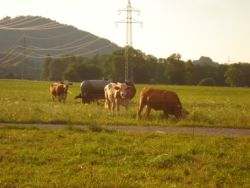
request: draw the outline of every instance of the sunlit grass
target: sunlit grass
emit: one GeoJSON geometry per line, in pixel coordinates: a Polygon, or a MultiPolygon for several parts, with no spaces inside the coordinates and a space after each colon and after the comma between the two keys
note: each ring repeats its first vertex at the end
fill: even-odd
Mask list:
{"type": "Polygon", "coordinates": [[[250,183],[250,165],[249,161],[250,155],[249,137],[236,138],[196,136],[181,134],[139,134],[110,132],[93,129],[94,132],[72,128],[39,130],[34,129],[0,128],[0,183],[1,187],[248,187],[250,183]]]}
{"type": "Polygon", "coordinates": [[[249,101],[250,92],[250,88],[203,87],[185,86],[151,85],[136,85],[137,93],[129,106],[128,112],[122,106],[120,113],[116,115],[105,109],[102,102],[99,106],[95,103],[90,105],[84,105],[79,101],[74,100],[74,97],[80,93],[79,83],[74,83],[69,90],[70,91],[65,105],[57,102],[52,102],[49,92],[50,82],[38,81],[8,80],[0,80],[1,89],[0,94],[0,122],[37,123],[54,123],[77,124],[83,124],[88,125],[92,124],[105,125],[149,125],[172,126],[195,126],[218,127],[250,127],[250,99],[249,101]],[[142,118],[140,121],[136,121],[136,116],[138,105],[140,91],[145,86],[157,88],[162,88],[175,91],[179,96],[184,106],[190,113],[187,119],[178,121],[174,117],[170,117],[169,120],[165,120],[161,112],[152,111],[149,119],[142,118]]]}

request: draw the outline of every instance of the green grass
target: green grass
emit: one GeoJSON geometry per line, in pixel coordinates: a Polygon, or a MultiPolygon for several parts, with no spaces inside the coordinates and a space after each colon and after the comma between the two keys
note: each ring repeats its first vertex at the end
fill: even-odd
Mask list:
{"type": "Polygon", "coordinates": [[[0,128],[0,187],[250,187],[250,144],[249,146],[250,138],[246,137],[238,138],[195,136],[183,134],[147,134],[121,133],[106,131],[85,131],[69,127],[64,129],[50,129],[44,130],[16,128],[0,128]]]}
{"type": "Polygon", "coordinates": [[[88,105],[84,105],[79,101],[75,101],[74,97],[80,93],[79,83],[74,83],[69,90],[70,91],[65,105],[57,102],[53,102],[49,93],[49,87],[51,82],[39,81],[13,80],[0,80],[0,122],[27,123],[57,123],[95,125],[149,125],[172,126],[192,126],[215,127],[225,127],[250,128],[250,99],[249,101],[250,92],[250,88],[203,87],[185,86],[152,85],[149,87],[159,88],[163,88],[175,91],[179,96],[184,106],[190,113],[187,119],[178,121],[173,116],[166,120],[164,119],[161,112],[152,111],[150,119],[143,119],[139,121],[136,120],[136,115],[138,104],[140,91],[145,85],[137,85],[137,94],[132,101],[127,112],[122,106],[119,115],[114,115],[106,109],[104,109],[103,104],[99,105],[95,104],[88,105]]]}

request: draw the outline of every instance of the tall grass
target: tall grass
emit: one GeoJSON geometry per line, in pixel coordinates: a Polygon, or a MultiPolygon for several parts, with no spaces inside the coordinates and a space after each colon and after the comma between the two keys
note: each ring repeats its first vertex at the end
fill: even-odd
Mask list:
{"type": "Polygon", "coordinates": [[[75,83],[69,88],[70,93],[65,104],[53,102],[49,93],[50,82],[40,81],[10,80],[0,80],[0,122],[28,123],[56,123],[77,124],[94,125],[92,124],[103,125],[149,125],[172,126],[195,126],[218,127],[225,127],[250,128],[250,99],[249,101],[250,92],[250,88],[205,87],[183,86],[153,85],[136,85],[137,93],[134,99],[132,100],[128,111],[121,107],[121,111],[118,115],[114,115],[106,109],[104,109],[103,102],[100,106],[95,103],[90,105],[84,105],[79,101],[74,100],[74,96],[80,93],[79,83],[75,83]],[[190,113],[187,119],[178,121],[172,116],[167,120],[162,116],[162,112],[152,111],[149,119],[136,120],[136,115],[138,104],[140,90],[145,86],[150,87],[166,89],[175,91],[179,96],[184,106],[190,113]]]}
{"type": "Polygon", "coordinates": [[[65,129],[54,129],[40,130],[32,129],[0,128],[0,183],[1,187],[249,187],[250,183],[250,165],[249,161],[250,155],[249,137],[236,138],[195,136],[182,134],[142,134],[107,132],[97,132],[85,131],[73,128],[65,129]]]}

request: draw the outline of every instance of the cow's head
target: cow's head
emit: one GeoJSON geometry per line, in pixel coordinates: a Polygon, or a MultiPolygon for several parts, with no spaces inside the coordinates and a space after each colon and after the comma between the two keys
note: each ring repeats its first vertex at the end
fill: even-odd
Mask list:
{"type": "Polygon", "coordinates": [[[132,99],[135,95],[136,93],[136,89],[134,83],[135,82],[127,81],[125,83],[128,87],[128,93],[127,97],[128,99],[132,99]]]}
{"type": "Polygon", "coordinates": [[[119,94],[119,96],[123,99],[124,99],[128,96],[129,92],[129,91],[131,88],[131,86],[126,85],[128,84],[122,83],[117,83],[115,87],[114,88],[119,94]]]}
{"type": "Polygon", "coordinates": [[[67,80],[63,80],[65,81],[61,81],[61,84],[64,84],[68,86],[71,85],[73,85],[73,83],[67,80]]]}
{"type": "Polygon", "coordinates": [[[186,109],[182,108],[181,111],[181,116],[182,118],[186,118],[187,117],[189,113],[186,109]]]}

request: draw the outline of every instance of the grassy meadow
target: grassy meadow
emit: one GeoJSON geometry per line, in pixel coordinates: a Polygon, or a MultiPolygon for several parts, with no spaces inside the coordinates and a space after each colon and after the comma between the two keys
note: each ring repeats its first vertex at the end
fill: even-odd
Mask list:
{"type": "Polygon", "coordinates": [[[121,133],[103,130],[99,132],[85,131],[70,127],[62,129],[42,129],[44,130],[33,129],[11,128],[0,128],[0,187],[116,187],[206,187],[237,187],[246,188],[250,186],[250,150],[250,137],[220,137],[194,136],[186,134],[121,133]]]}
{"type": "Polygon", "coordinates": [[[177,92],[184,106],[190,113],[189,117],[184,120],[176,121],[174,117],[165,120],[160,112],[152,111],[150,119],[135,120],[140,91],[145,85],[137,85],[137,94],[130,104],[128,112],[123,107],[118,115],[114,115],[101,105],[94,104],[84,105],[79,101],[75,101],[74,97],[79,93],[79,82],[70,87],[68,98],[65,104],[53,102],[49,93],[50,82],[17,80],[0,80],[0,121],[4,126],[4,122],[21,123],[60,123],[69,124],[68,128],[54,129],[44,129],[9,127],[0,127],[0,187],[144,187],[250,187],[250,181],[250,141],[249,137],[194,136],[190,134],[135,133],[121,133],[103,129],[98,125],[139,125],[184,126],[226,127],[249,128],[250,124],[249,110],[250,104],[249,98],[250,92],[248,88],[193,87],[173,86],[164,86],[156,85],[151,87],[170,89],[177,92]],[[78,124],[89,125],[90,130],[82,130],[78,128],[71,127],[70,124],[78,124]]]}
{"type": "Polygon", "coordinates": [[[132,101],[127,112],[122,106],[119,115],[114,115],[103,107],[103,102],[100,106],[95,103],[90,105],[84,105],[79,101],[73,99],[80,91],[80,83],[75,83],[70,88],[68,97],[65,104],[52,101],[49,91],[49,87],[51,82],[41,81],[13,80],[0,80],[0,84],[1,88],[0,93],[0,122],[27,123],[58,123],[73,124],[96,125],[149,125],[172,126],[193,126],[216,127],[227,127],[250,128],[250,88],[234,88],[212,87],[180,86],[154,85],[136,85],[137,91],[136,97],[132,101]],[[164,88],[177,92],[184,106],[190,113],[187,119],[176,121],[175,117],[170,117],[168,120],[164,119],[162,112],[152,110],[150,118],[137,121],[136,116],[139,98],[139,94],[141,89],[146,86],[157,88],[164,88]]]}

